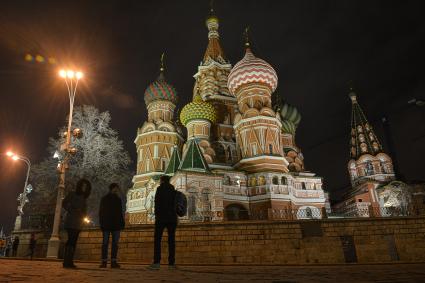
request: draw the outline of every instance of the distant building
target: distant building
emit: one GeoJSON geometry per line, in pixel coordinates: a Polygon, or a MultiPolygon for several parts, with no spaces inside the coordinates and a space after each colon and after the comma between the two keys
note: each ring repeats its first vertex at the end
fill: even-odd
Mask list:
{"type": "Polygon", "coordinates": [[[384,152],[381,144],[372,127],[368,121],[358,102],[357,96],[352,90],[349,95],[352,103],[351,133],[350,148],[350,159],[348,163],[348,170],[351,181],[352,188],[345,194],[342,201],[338,203],[333,207],[335,211],[343,212],[345,215],[352,216],[381,216],[387,216],[405,214],[409,213],[408,209],[411,202],[411,194],[409,186],[402,182],[396,180],[391,157],[384,152]]]}
{"type": "Polygon", "coordinates": [[[219,40],[219,19],[212,13],[206,20],[209,42],[204,56],[194,77],[193,101],[184,106],[179,116],[180,121],[174,118],[177,98],[177,91],[165,80],[163,63],[161,67],[159,78],[147,87],[144,96],[148,112],[148,119],[138,131],[135,142],[138,155],[137,172],[133,179],[134,187],[128,191],[127,212],[128,221],[132,224],[152,223],[154,196],[160,174],[172,175],[171,181],[177,189],[186,194],[188,198],[188,215],[182,221],[217,221],[226,220],[286,218],[288,213],[294,218],[320,218],[324,207],[329,205],[322,184],[322,178],[305,170],[303,156],[295,141],[295,131],[302,117],[296,108],[280,101],[272,105],[272,96],[278,84],[278,76],[270,64],[254,55],[247,40],[244,57],[232,67],[225,56],[219,40]],[[182,125],[186,128],[187,136],[183,138],[182,125]]]}

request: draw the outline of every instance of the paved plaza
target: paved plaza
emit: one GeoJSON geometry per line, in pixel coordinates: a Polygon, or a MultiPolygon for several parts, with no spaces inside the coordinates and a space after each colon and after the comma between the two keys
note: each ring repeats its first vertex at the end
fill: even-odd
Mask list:
{"type": "Polygon", "coordinates": [[[78,270],[66,270],[61,267],[61,263],[56,261],[37,261],[0,259],[0,282],[67,282],[100,282],[104,283],[109,282],[195,282],[199,283],[210,282],[274,282],[278,283],[303,282],[425,282],[425,264],[397,264],[375,265],[348,265],[298,266],[180,266],[178,270],[168,270],[167,266],[163,266],[160,271],[149,271],[145,265],[123,264],[121,269],[117,270],[105,269],[99,269],[97,263],[78,263],[78,270]]]}

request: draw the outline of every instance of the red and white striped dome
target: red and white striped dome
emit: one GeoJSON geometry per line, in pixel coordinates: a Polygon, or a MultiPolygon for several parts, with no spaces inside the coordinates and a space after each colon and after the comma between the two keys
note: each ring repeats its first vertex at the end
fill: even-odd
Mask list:
{"type": "Polygon", "coordinates": [[[270,88],[272,92],[277,88],[278,78],[276,72],[270,64],[263,60],[259,58],[255,57],[250,48],[247,48],[244,58],[237,63],[232,69],[229,75],[228,80],[228,88],[233,95],[235,95],[236,90],[243,85],[250,83],[255,83],[266,84],[270,88]]]}

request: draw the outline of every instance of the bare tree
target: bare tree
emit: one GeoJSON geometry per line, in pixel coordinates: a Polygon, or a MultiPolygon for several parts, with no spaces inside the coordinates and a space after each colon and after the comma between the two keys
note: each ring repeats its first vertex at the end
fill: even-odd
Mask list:
{"type": "MultiPolygon", "coordinates": [[[[130,186],[131,178],[133,174],[129,169],[131,161],[129,155],[124,149],[122,141],[118,137],[118,133],[110,127],[111,116],[108,111],[101,112],[93,106],[87,105],[74,108],[73,128],[80,128],[83,134],[81,138],[72,138],[72,146],[77,149],[76,154],[72,156],[70,163],[70,167],[66,174],[66,193],[73,189],[74,185],[79,178],[87,178],[92,184],[92,192],[88,201],[89,211],[89,215],[93,220],[97,221],[97,214],[100,198],[107,193],[109,184],[113,182],[119,183],[123,190],[122,194],[124,199],[127,190],[130,186]]],[[[49,209],[44,214],[53,213],[54,202],[57,191],[58,179],[56,168],[58,161],[52,157],[55,151],[59,152],[59,156],[64,154],[60,150],[60,145],[64,140],[62,134],[66,129],[64,126],[59,132],[59,138],[50,138],[48,149],[48,157],[40,163],[34,166],[31,173],[31,178],[35,191],[28,207],[29,213],[41,213],[39,211],[49,209]]]]}

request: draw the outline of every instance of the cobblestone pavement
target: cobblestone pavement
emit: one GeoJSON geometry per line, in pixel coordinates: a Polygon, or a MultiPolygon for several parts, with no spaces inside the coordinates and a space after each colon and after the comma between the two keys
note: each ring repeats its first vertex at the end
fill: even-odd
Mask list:
{"type": "Polygon", "coordinates": [[[208,282],[274,282],[278,283],[301,282],[419,282],[425,282],[425,264],[398,264],[376,265],[290,266],[182,266],[175,270],[168,270],[167,266],[163,266],[157,271],[148,271],[147,266],[130,264],[123,264],[121,269],[99,269],[96,263],[77,263],[79,268],[75,270],[62,269],[60,262],[50,261],[38,261],[1,259],[0,264],[0,282],[61,282],[67,283],[74,282],[82,283],[87,282],[191,282],[203,283],[208,282]]]}

